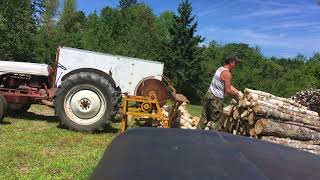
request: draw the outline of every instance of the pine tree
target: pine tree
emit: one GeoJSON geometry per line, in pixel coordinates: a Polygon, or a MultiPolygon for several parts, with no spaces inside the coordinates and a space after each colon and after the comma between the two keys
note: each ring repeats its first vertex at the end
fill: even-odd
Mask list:
{"type": "Polygon", "coordinates": [[[119,6],[121,9],[125,9],[131,7],[135,5],[137,5],[137,0],[120,0],[119,2],[119,6]]]}
{"type": "Polygon", "coordinates": [[[38,13],[39,11],[40,26],[37,33],[36,40],[35,56],[38,62],[43,62],[48,63],[47,60],[53,60],[55,57],[56,48],[59,46],[59,34],[57,30],[57,20],[59,1],[57,0],[38,0],[37,5],[38,13]]]}
{"type": "Polygon", "coordinates": [[[169,56],[165,62],[166,69],[166,73],[175,83],[178,89],[186,95],[192,100],[196,100],[195,91],[198,95],[200,92],[199,86],[202,82],[200,72],[201,74],[202,49],[198,46],[205,40],[200,36],[196,34],[198,24],[195,20],[195,16],[192,15],[192,8],[191,4],[188,0],[184,0],[179,4],[178,11],[179,15],[174,17],[174,21],[173,26],[169,30],[171,36],[171,40],[168,45],[170,52],[169,56]]]}
{"type": "Polygon", "coordinates": [[[43,8],[42,11],[42,21],[50,30],[54,28],[55,28],[56,21],[55,19],[58,13],[59,0],[43,0],[41,4],[43,8]]]}
{"type": "Polygon", "coordinates": [[[74,0],[65,0],[59,23],[60,32],[61,36],[61,45],[65,46],[69,46],[77,48],[81,48],[81,40],[82,34],[81,34],[85,23],[86,17],[83,11],[77,11],[76,6],[78,1],[74,0]]]}
{"type": "Polygon", "coordinates": [[[77,15],[76,4],[76,0],[65,0],[64,3],[63,10],[61,14],[61,18],[59,23],[62,30],[62,31],[67,33],[76,32],[79,30],[80,26],[77,22],[73,21],[76,19],[77,15]]]}

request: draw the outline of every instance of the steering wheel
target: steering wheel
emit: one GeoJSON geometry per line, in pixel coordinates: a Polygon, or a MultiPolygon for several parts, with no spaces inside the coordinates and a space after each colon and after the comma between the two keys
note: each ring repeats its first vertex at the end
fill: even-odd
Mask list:
{"type": "Polygon", "coordinates": [[[52,60],[50,59],[47,60],[56,66],[54,67],[62,68],[60,69],[67,70],[67,68],[60,63],[52,60]]]}

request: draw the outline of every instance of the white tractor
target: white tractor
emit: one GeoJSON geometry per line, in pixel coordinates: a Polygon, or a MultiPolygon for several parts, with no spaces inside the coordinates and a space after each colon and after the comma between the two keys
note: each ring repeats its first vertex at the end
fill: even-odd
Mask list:
{"type": "Polygon", "coordinates": [[[0,122],[4,118],[7,112],[16,114],[26,112],[29,108],[31,104],[42,104],[54,107],[56,113],[59,117],[63,126],[65,126],[71,130],[91,132],[104,130],[106,127],[116,115],[122,94],[136,95],[138,89],[143,84],[144,80],[152,78],[161,81],[164,65],[163,63],[127,57],[112,55],[65,47],[61,47],[57,49],[56,59],[51,66],[44,64],[4,61],[0,61],[0,122]]]}

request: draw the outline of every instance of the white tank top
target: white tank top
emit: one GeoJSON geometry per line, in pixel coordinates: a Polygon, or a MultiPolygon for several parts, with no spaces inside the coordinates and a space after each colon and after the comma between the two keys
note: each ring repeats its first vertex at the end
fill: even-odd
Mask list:
{"type": "Polygon", "coordinates": [[[213,77],[212,81],[209,88],[209,91],[215,96],[222,99],[224,98],[224,91],[225,83],[221,78],[221,76],[220,78],[222,72],[226,70],[228,71],[228,69],[223,67],[220,67],[215,73],[213,77]]]}

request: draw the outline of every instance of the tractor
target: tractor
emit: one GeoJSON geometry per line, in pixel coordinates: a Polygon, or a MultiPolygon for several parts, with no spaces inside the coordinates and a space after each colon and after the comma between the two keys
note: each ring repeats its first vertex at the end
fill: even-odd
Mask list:
{"type": "Polygon", "coordinates": [[[59,118],[61,125],[66,127],[71,130],[85,132],[103,131],[112,121],[119,110],[120,104],[123,96],[148,96],[152,92],[153,102],[157,96],[157,101],[162,102],[167,98],[166,88],[162,82],[162,77],[164,64],[160,62],[146,60],[135,58],[113,55],[78,49],[66,47],[58,47],[56,55],[56,59],[52,61],[52,65],[22,62],[0,61],[0,122],[4,118],[7,113],[15,114],[27,112],[32,104],[40,104],[52,107],[59,118]],[[148,84],[146,80],[150,83],[150,78],[152,83],[148,84]]]}

